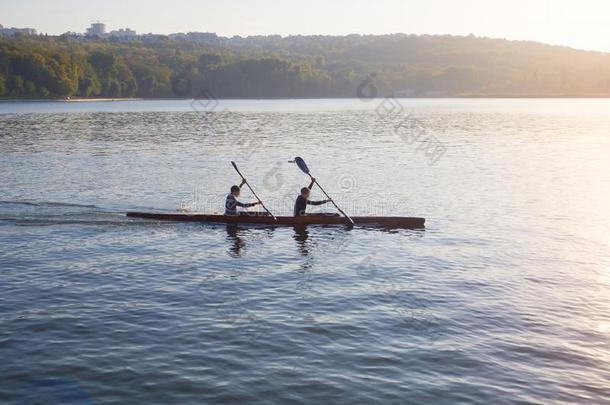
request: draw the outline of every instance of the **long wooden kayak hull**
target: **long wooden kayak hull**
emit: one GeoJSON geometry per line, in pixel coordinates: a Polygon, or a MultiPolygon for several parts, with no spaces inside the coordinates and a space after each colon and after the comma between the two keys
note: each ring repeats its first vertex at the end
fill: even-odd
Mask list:
{"type": "MultiPolygon", "coordinates": [[[[334,225],[348,225],[349,223],[347,219],[341,216],[324,214],[318,215],[308,215],[300,217],[285,216],[281,216],[274,218],[266,214],[255,213],[251,214],[234,216],[194,213],[164,213],[160,212],[156,213],[144,212],[128,212],[126,216],[130,217],[164,221],[173,221],[234,224],[256,224],[278,226],[334,225]]],[[[355,225],[362,226],[371,226],[389,228],[422,229],[425,227],[425,219],[414,217],[352,217],[355,225]]]]}

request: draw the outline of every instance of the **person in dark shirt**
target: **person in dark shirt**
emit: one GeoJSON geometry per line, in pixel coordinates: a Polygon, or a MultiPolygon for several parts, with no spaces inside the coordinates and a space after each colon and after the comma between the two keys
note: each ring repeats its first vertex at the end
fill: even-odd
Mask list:
{"type": "Polygon", "coordinates": [[[297,197],[294,208],[294,217],[306,215],[306,209],[307,205],[321,205],[332,201],[330,200],[312,201],[308,200],[310,194],[310,190],[311,190],[315,182],[313,177],[310,185],[301,189],[301,194],[297,197]]]}
{"type": "Polygon", "coordinates": [[[243,180],[239,186],[235,185],[231,187],[231,191],[229,195],[228,194],[226,198],[225,209],[225,215],[238,215],[237,207],[241,207],[246,208],[255,206],[261,204],[260,202],[250,203],[242,203],[237,200],[240,194],[241,187],[245,184],[246,180],[243,180]]]}

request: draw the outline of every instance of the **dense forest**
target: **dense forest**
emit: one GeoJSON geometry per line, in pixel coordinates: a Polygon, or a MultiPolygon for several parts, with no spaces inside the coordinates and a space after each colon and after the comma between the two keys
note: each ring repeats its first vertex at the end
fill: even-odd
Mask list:
{"type": "Polygon", "coordinates": [[[121,97],[170,97],[191,98],[212,96],[217,98],[318,97],[381,97],[390,95],[416,97],[449,96],[610,96],[610,54],[585,51],[536,43],[475,37],[412,35],[396,34],[377,36],[270,36],[221,38],[215,43],[200,43],[172,40],[161,37],[153,41],[122,42],[94,40],[74,41],[69,38],[43,36],[0,39],[0,97],[10,98],[121,97]]]}

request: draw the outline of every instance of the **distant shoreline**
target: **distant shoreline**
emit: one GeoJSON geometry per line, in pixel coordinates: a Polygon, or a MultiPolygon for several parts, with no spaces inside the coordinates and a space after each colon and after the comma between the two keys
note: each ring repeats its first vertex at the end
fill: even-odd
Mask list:
{"type": "MultiPolygon", "coordinates": [[[[429,96],[414,97],[395,95],[391,95],[384,98],[409,99],[606,99],[610,98],[610,94],[570,95],[529,95],[507,94],[469,94],[467,95],[429,96]]],[[[7,102],[64,102],[68,103],[105,102],[144,101],[172,101],[183,100],[187,101],[204,100],[208,99],[180,98],[68,98],[0,98],[0,103],[7,102]]],[[[293,97],[288,98],[284,97],[232,97],[230,98],[218,98],[217,101],[228,100],[247,100],[251,101],[262,100],[347,100],[360,99],[357,97],[293,97]]],[[[383,100],[383,97],[377,97],[376,100],[383,100]]]]}
{"type": "Polygon", "coordinates": [[[208,43],[213,34],[194,34],[192,41],[172,40],[154,36],[144,41],[123,42],[87,39],[81,41],[68,38],[26,37],[0,41],[0,74],[0,95],[8,99],[105,102],[138,99],[145,100],[199,98],[209,103],[217,100],[346,99],[368,96],[425,99],[503,98],[507,99],[610,98],[610,53],[598,53],[546,45],[531,41],[512,41],[473,36],[419,35],[276,36],[232,37],[221,43],[208,43]]]}
{"type": "Polygon", "coordinates": [[[145,99],[141,98],[70,98],[68,99],[56,99],[56,101],[73,102],[96,102],[117,101],[141,101],[145,99]]]}
{"type": "Polygon", "coordinates": [[[0,98],[0,102],[65,102],[98,102],[121,101],[135,101],[154,100],[156,99],[133,98],[68,98],[70,99],[62,98],[0,98]]]}

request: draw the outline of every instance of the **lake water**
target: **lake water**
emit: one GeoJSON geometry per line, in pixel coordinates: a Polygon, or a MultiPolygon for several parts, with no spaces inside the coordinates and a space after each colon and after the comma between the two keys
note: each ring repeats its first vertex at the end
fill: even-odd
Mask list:
{"type": "MultiPolygon", "coordinates": [[[[421,403],[609,403],[610,395],[610,100],[352,100],[45,102],[0,103],[0,403],[204,403],[209,404],[268,403],[390,404],[421,403]],[[305,230],[155,222],[125,218],[126,210],[170,210],[221,211],[228,188],[240,180],[229,162],[235,160],[265,204],[277,214],[289,214],[298,189],[309,180],[288,160],[302,155],[316,178],[348,213],[426,217],[426,229],[392,231],[315,227],[305,230]]],[[[311,198],[324,199],[316,187],[311,198]]],[[[244,189],[242,201],[254,201],[244,189]]]]}

